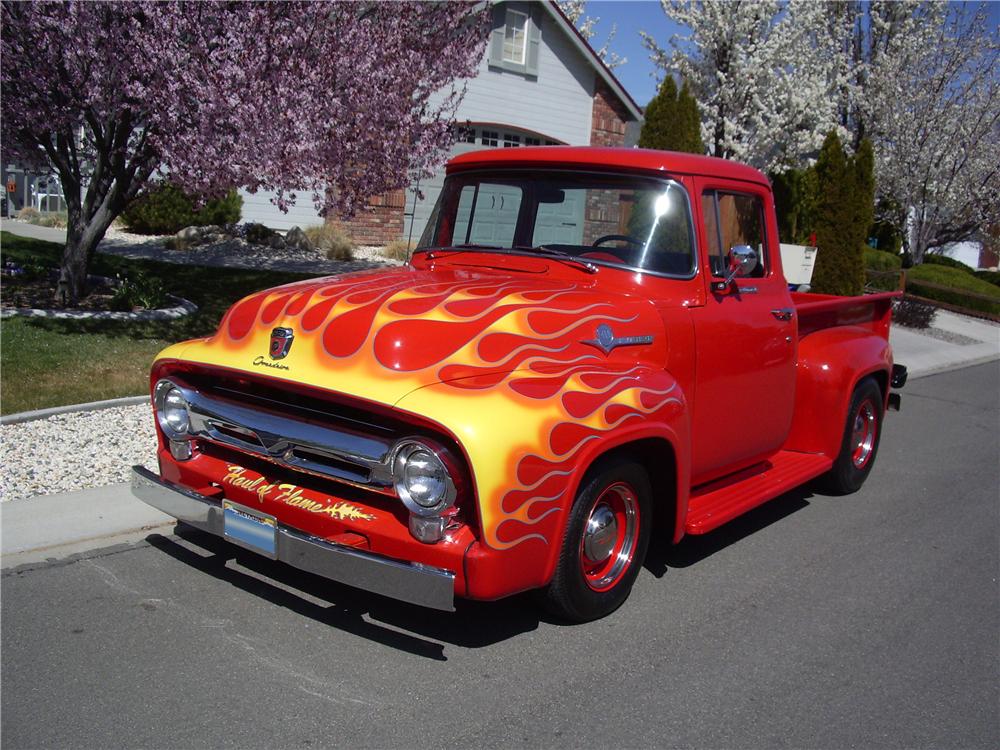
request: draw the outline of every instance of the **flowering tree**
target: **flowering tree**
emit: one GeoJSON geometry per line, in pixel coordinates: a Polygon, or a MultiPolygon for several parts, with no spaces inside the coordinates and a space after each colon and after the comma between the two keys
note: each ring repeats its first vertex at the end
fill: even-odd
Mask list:
{"type": "Polygon", "coordinates": [[[2,109],[6,146],[32,160],[42,154],[63,180],[69,222],[60,285],[71,302],[84,293],[87,267],[109,224],[157,173],[166,173],[188,192],[215,196],[236,185],[277,191],[278,206],[285,208],[297,198],[292,189],[309,190],[318,211],[350,215],[367,197],[403,186],[411,170],[428,176],[451,142],[450,123],[463,93],[453,81],[474,75],[486,41],[485,13],[465,3],[291,3],[133,2],[2,3],[2,109]]]}
{"type": "Polygon", "coordinates": [[[690,32],[673,36],[664,48],[651,35],[643,33],[644,45],[650,50],[652,60],[667,75],[678,72],[690,85],[701,112],[702,137],[710,155],[739,160],[769,171],[799,164],[804,159],[814,158],[827,133],[838,126],[836,104],[827,94],[838,73],[828,54],[815,54],[817,44],[827,45],[823,4],[799,0],[781,4],[775,0],[704,0],[660,0],[665,15],[690,32]]]}
{"type": "Polygon", "coordinates": [[[914,262],[921,262],[927,250],[967,239],[1000,220],[1000,91],[1000,43],[996,29],[988,30],[983,10],[969,14],[963,8],[933,4],[911,4],[907,6],[876,6],[871,10],[870,27],[875,40],[868,59],[863,61],[863,94],[857,103],[858,121],[876,146],[878,190],[888,211],[883,216],[901,232],[914,262]]]}
{"type": "MultiPolygon", "coordinates": [[[[586,0],[558,0],[557,5],[578,30],[583,38],[589,42],[596,36],[595,26],[601,18],[586,15],[586,0]]],[[[603,45],[597,50],[597,54],[607,67],[612,70],[621,65],[627,63],[627,59],[610,50],[610,46],[617,33],[617,26],[613,24],[603,45]]]]}

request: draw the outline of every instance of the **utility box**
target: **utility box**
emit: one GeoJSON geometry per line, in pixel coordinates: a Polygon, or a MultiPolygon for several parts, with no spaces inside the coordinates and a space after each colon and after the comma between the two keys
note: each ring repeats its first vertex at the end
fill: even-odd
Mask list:
{"type": "Polygon", "coordinates": [[[789,284],[797,286],[810,284],[815,263],[817,247],[781,243],[780,247],[782,266],[786,280],[789,284]]]}

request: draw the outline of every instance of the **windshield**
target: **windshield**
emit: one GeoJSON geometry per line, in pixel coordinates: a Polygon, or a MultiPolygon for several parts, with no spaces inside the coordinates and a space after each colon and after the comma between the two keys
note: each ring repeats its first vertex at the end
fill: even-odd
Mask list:
{"type": "Polygon", "coordinates": [[[591,263],[618,266],[684,277],[692,276],[696,265],[688,196],[677,181],[581,172],[535,171],[464,172],[447,178],[417,249],[459,249],[566,255],[591,263]]]}

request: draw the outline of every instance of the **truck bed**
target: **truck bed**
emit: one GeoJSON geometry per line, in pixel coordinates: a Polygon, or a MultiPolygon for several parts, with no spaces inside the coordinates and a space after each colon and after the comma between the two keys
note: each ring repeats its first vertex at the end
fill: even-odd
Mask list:
{"type": "Polygon", "coordinates": [[[889,326],[891,318],[892,300],[901,296],[901,292],[885,292],[852,297],[794,292],[791,296],[797,312],[799,338],[804,337],[819,330],[839,326],[853,326],[865,328],[876,333],[884,338],[888,338],[889,326]]]}

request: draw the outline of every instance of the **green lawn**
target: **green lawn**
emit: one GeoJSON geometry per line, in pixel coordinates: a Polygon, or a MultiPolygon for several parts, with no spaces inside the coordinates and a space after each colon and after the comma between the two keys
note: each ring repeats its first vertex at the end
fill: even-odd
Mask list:
{"type": "MultiPolygon", "coordinates": [[[[155,354],[170,343],[213,333],[224,311],[234,302],[253,291],[309,277],[304,274],[180,265],[98,255],[90,272],[106,276],[125,275],[137,271],[162,280],[169,292],[190,300],[200,307],[196,313],[176,321],[138,322],[83,320],[79,321],[13,318],[0,323],[0,413],[7,414],[26,410],[119,397],[145,394],[148,390],[148,371],[155,354]]],[[[24,238],[5,232],[0,233],[0,255],[3,261],[58,266],[62,245],[24,238]]]]}

